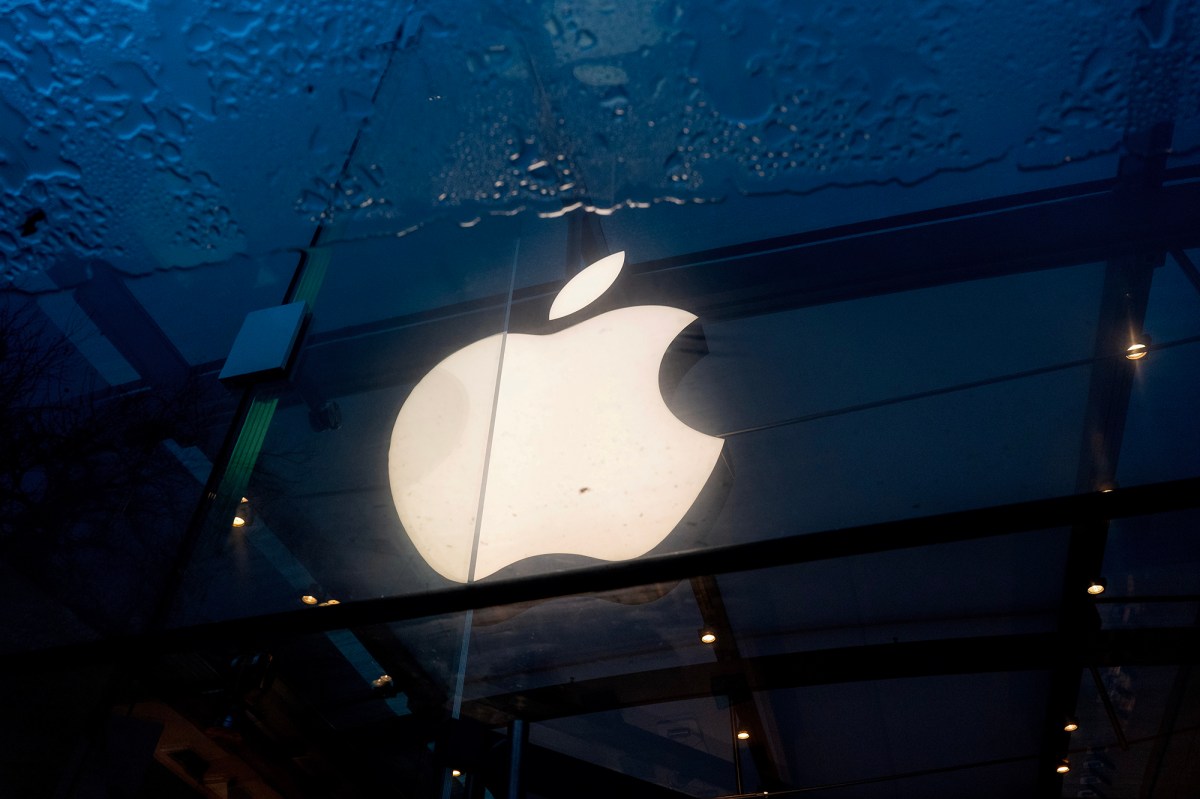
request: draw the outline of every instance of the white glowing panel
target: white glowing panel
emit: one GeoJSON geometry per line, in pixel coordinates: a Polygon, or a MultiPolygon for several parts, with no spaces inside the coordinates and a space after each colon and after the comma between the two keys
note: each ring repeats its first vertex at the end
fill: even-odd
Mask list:
{"type": "MultiPolygon", "coordinates": [[[[418,383],[401,409],[394,429],[389,454],[391,489],[401,521],[421,556],[444,577],[461,582],[480,579],[527,557],[554,553],[578,554],[605,560],[623,560],[641,556],[662,541],[680,521],[706,483],[724,442],[686,426],[665,406],[657,384],[661,359],[673,339],[697,317],[685,311],[665,306],[637,306],[608,312],[551,335],[499,334],[471,344],[446,358],[418,383]],[[486,461],[487,469],[475,567],[470,571],[486,461]],[[495,382],[501,360],[499,392],[495,382]]],[[[567,284],[554,306],[564,316],[590,303],[611,284],[624,261],[622,252],[594,264],[567,284]],[[592,284],[567,295],[577,281],[592,284]]]]}

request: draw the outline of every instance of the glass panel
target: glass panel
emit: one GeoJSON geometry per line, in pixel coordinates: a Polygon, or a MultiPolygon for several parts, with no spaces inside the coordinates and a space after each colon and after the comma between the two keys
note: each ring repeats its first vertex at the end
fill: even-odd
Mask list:
{"type": "Polygon", "coordinates": [[[310,194],[326,195],[343,164],[387,62],[390,45],[404,11],[387,1],[332,5],[293,3],[263,5],[236,0],[198,6],[146,3],[3,3],[0,135],[5,155],[0,168],[1,203],[23,219],[42,220],[36,236],[0,235],[6,273],[39,270],[61,258],[100,256],[127,272],[145,273],[161,267],[189,267],[246,255],[261,255],[308,244],[313,228],[310,194]]]}
{"type": "MultiPolygon", "coordinates": [[[[1188,399],[1200,390],[1200,288],[1187,278],[1184,267],[1172,256],[1168,256],[1164,265],[1156,270],[1147,309],[1144,329],[1151,338],[1152,352],[1134,363],[1135,373],[1118,475],[1120,484],[1130,485],[1200,475],[1200,451],[1190,443],[1200,439],[1200,425],[1188,399]]],[[[1200,249],[1184,252],[1185,263],[1193,265],[1200,259],[1200,249]]]]}
{"type": "Polygon", "coordinates": [[[398,4],[390,0],[178,3],[0,1],[0,533],[4,730],[22,731],[0,767],[0,795],[69,795],[103,784],[124,795],[501,796],[519,727],[531,727],[524,769],[531,797],[715,796],[791,788],[820,796],[1020,796],[1046,793],[1044,720],[1064,704],[1063,674],[1085,661],[1067,795],[1191,795],[1197,696],[1187,654],[1200,613],[1195,510],[1117,520],[1110,525],[1096,628],[1076,629],[1061,588],[1088,552],[1041,518],[1031,532],[867,554],[859,528],[1051,497],[1086,506],[1092,471],[1127,487],[1200,475],[1194,403],[1200,371],[1199,251],[1170,252],[1183,206],[1154,215],[1159,181],[1184,199],[1200,159],[1200,6],[1172,2],[1039,4],[745,0],[398,4]],[[243,317],[288,298],[311,312],[288,378],[233,391],[215,380],[243,317]],[[623,585],[621,560],[656,570],[678,555],[770,540],[782,557],[768,568],[670,579],[682,572],[638,572],[647,584],[413,619],[412,614],[573,590],[582,567],[623,585]],[[1164,253],[1150,285],[1144,360],[1094,348],[1142,317],[1136,273],[1164,253]],[[1087,221],[1081,208],[1112,214],[1113,232],[1086,242],[1087,221]],[[598,276],[589,263],[624,252],[623,270],[598,276]]]}
{"type": "Polygon", "coordinates": [[[708,663],[712,653],[697,644],[698,631],[705,626],[690,585],[683,581],[633,589],[481,610],[474,615],[467,683],[464,688],[466,700],[485,700],[488,696],[639,671],[708,663]]]}
{"type": "Polygon", "coordinates": [[[1002,657],[1029,664],[1050,662],[1036,647],[1055,631],[1068,532],[1061,529],[764,569],[488,609],[474,614],[462,715],[498,729],[514,717],[533,721],[531,743],[576,761],[694,796],[716,796],[770,789],[885,791],[927,782],[948,793],[983,774],[997,774],[1007,791],[1034,778],[1049,675],[1038,670],[978,675],[1002,657]],[[993,655],[961,640],[997,642],[993,655]],[[944,649],[937,641],[959,638],[944,649]]]}
{"type": "Polygon", "coordinates": [[[242,257],[223,262],[212,262],[190,269],[157,272],[128,281],[130,289],[181,354],[192,364],[210,364],[218,371],[228,354],[247,313],[282,302],[297,265],[299,254],[290,251],[267,255],[259,258],[242,257]]]}
{"type": "MultiPolygon", "coordinates": [[[[677,268],[669,276],[677,298],[664,298],[659,274],[631,269],[594,303],[560,320],[547,320],[564,281],[542,284],[548,264],[522,260],[517,275],[520,302],[513,307],[481,532],[482,577],[515,578],[545,570],[840,527],[1074,492],[1102,269],[1082,266],[883,295],[825,305],[790,307],[774,282],[758,285],[731,263],[721,271],[677,268]],[[736,291],[740,302],[719,302],[736,291]]],[[[597,227],[579,226],[568,242],[605,237],[597,227]]]]}
{"type": "Polygon", "coordinates": [[[1178,744],[1187,742],[1189,736],[1179,728],[1180,712],[1189,712],[1181,706],[1190,676],[1188,667],[1162,666],[1115,665],[1098,669],[1095,678],[1085,670],[1077,704],[1079,729],[1071,734],[1071,772],[1063,778],[1065,796],[1125,796],[1153,790],[1156,784],[1168,787],[1161,781],[1164,754],[1179,758],[1178,744]],[[1178,732],[1185,733],[1173,741],[1178,732]]]}
{"type": "MultiPolygon", "coordinates": [[[[146,279],[128,278],[100,260],[60,263],[43,274],[41,290],[26,295],[7,291],[0,299],[0,414],[7,421],[0,426],[0,539],[3,543],[1,598],[12,611],[0,632],[0,651],[35,649],[105,636],[138,633],[157,618],[166,592],[172,591],[176,558],[237,398],[215,383],[214,352],[228,352],[240,315],[254,299],[230,292],[226,306],[235,324],[213,326],[206,349],[176,346],[189,336],[173,337],[160,323],[158,298],[184,295],[188,287],[232,268],[279,274],[278,258],[254,263],[247,259],[202,272],[162,273],[146,279]]],[[[174,331],[201,323],[193,307],[167,324],[174,331]]]]}
{"type": "Polygon", "coordinates": [[[232,0],[191,10],[145,3],[6,4],[0,110],[4,150],[0,189],[24,231],[0,232],[8,279],[70,256],[99,256],[132,273],[195,265],[305,246],[315,226],[337,217],[346,236],[416,230],[438,218],[466,224],[494,213],[553,216],[576,204],[614,217],[614,229],[648,258],[973,200],[1114,177],[1124,135],[1172,123],[1177,141],[1163,143],[1173,165],[1194,164],[1200,103],[1194,59],[1195,8],[1174,2],[1110,14],[1083,0],[1031,10],[991,4],[964,11],[922,3],[868,2],[808,7],[770,0],[673,6],[660,0],[582,6],[546,0],[515,12],[499,2],[464,8],[446,0],[411,9],[391,2],[255,4],[232,0]]]}
{"type": "Polygon", "coordinates": [[[1110,526],[1103,571],[1107,586],[1097,605],[1102,622],[1107,628],[1156,627],[1192,627],[1200,621],[1200,542],[1194,534],[1200,512],[1190,510],[1173,513],[1114,520],[1110,526]]]}
{"type": "Polygon", "coordinates": [[[214,519],[204,533],[191,569],[189,596],[203,598],[178,607],[175,622],[181,624],[297,608],[301,602],[339,602],[421,590],[446,584],[425,562],[464,580],[469,566],[500,354],[516,247],[505,231],[490,228],[485,236],[467,234],[429,252],[411,239],[367,240],[314,248],[309,254],[305,282],[312,294],[310,332],[287,385],[269,386],[259,395],[257,415],[243,437],[259,429],[262,450],[249,453],[253,470],[241,487],[248,524],[232,528],[226,518],[214,519]],[[456,546],[415,533],[406,537],[397,519],[397,497],[388,474],[401,485],[409,507],[419,508],[408,517],[419,529],[431,495],[455,521],[456,546]],[[479,341],[467,372],[438,371],[420,392],[414,388],[431,368],[457,348],[479,341]],[[410,397],[439,421],[406,422],[403,445],[391,453],[399,412],[410,397]],[[458,469],[446,479],[459,479],[452,497],[429,494],[426,469],[442,475],[447,468],[458,469]],[[435,396],[430,386],[452,389],[449,396],[435,396]],[[457,429],[459,422],[469,425],[468,435],[457,429]]]}
{"type": "Polygon", "coordinates": [[[35,241],[5,233],[0,240],[15,272],[67,255],[100,255],[129,270],[189,265],[305,245],[315,224],[335,216],[394,234],[443,216],[464,223],[494,212],[554,215],[575,202],[606,212],[645,258],[708,247],[993,196],[1114,176],[1126,125],[1142,131],[1172,115],[1179,135],[1172,163],[1187,164],[1194,153],[1198,105],[1192,57],[1196,10],[1176,3],[1150,12],[1107,14],[1082,1],[1031,12],[993,4],[963,12],[925,4],[872,2],[801,8],[774,0],[675,7],[653,0],[612,7],[545,2],[515,15],[497,3],[468,11],[449,1],[413,10],[376,0],[369,3],[259,6],[230,1],[185,14],[175,7],[15,4],[0,33],[7,46],[0,120],[7,132],[3,190],[21,219],[48,221],[35,241]],[[60,103],[58,86],[92,102],[60,103]]]}
{"type": "Polygon", "coordinates": [[[949,638],[1046,632],[1054,629],[1066,556],[1067,532],[1061,529],[920,548],[722,575],[717,580],[742,655],[753,656],[846,646],[871,645],[949,638]]]}
{"type": "MultiPolygon", "coordinates": [[[[314,302],[310,333],[289,386],[264,394],[261,427],[267,433],[253,476],[241,489],[255,522],[239,531],[220,518],[206,536],[195,571],[208,599],[181,618],[208,619],[293,607],[301,596],[341,600],[415,592],[474,579],[506,579],[588,564],[1071,493],[1075,489],[1102,268],[1086,265],[887,294],[817,306],[788,302],[771,278],[747,279],[738,270],[676,269],[669,276],[679,301],[664,306],[662,275],[630,266],[593,303],[560,319],[548,320],[573,252],[604,231],[574,222],[493,219],[450,236],[436,249],[420,237],[346,241],[310,252],[308,275],[326,275],[314,302]],[[425,458],[419,443],[433,433],[421,413],[449,424],[442,432],[470,450],[470,489],[434,472],[398,516],[393,484],[425,458]],[[461,418],[445,416],[464,398],[434,386],[438,361],[466,358],[493,347],[450,384],[474,392],[461,418]],[[389,465],[389,434],[403,406],[415,426],[399,462],[389,465]],[[476,553],[473,500],[487,472],[476,553]]],[[[436,460],[438,470],[460,461],[436,460]]]]}
{"type": "Polygon", "coordinates": [[[436,3],[406,22],[402,43],[437,41],[438,47],[406,46],[397,51],[377,93],[370,127],[360,137],[341,197],[333,197],[332,212],[355,232],[393,230],[398,216],[408,229],[440,214],[468,225],[491,214],[527,213],[551,218],[576,205],[612,217],[612,228],[646,259],[971,200],[1114,176],[1126,127],[1144,131],[1160,121],[1162,101],[1176,112],[1184,142],[1189,142],[1187,123],[1200,115],[1188,66],[1192,15],[1172,6],[1148,27],[1137,14],[1114,18],[1090,8],[1018,11],[993,4],[966,14],[921,5],[872,2],[803,8],[770,0],[725,5],[704,3],[678,9],[655,0],[614,7],[544,2],[536,11],[515,16],[492,7],[469,15],[453,4],[436,3]]]}

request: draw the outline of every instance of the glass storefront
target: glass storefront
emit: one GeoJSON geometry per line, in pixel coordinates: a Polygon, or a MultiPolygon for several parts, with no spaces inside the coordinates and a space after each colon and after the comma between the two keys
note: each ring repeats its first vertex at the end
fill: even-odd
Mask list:
{"type": "Polygon", "coordinates": [[[1195,783],[1200,551],[1200,427],[1191,408],[1200,378],[1200,94],[1196,8],[1177,3],[1088,4],[661,2],[412,3],[0,3],[0,201],[0,283],[0,490],[1,704],[10,708],[0,794],[37,797],[740,797],[1185,796],[1195,783]],[[274,358],[274,367],[238,372],[231,351],[274,358]]]}

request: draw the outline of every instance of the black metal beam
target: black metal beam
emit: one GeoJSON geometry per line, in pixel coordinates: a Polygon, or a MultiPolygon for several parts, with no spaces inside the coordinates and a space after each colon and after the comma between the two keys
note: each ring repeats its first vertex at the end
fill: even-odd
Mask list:
{"type": "MultiPolygon", "coordinates": [[[[638,303],[666,303],[691,310],[707,322],[972,280],[1133,256],[1140,252],[1200,247],[1200,182],[1175,183],[1141,198],[1112,190],[1113,181],[1053,192],[1004,198],[749,243],[648,262],[630,263],[620,283],[623,295],[638,303]]],[[[327,395],[336,396],[416,381],[438,357],[498,330],[507,295],[498,295],[311,336],[305,354],[307,368],[320,372],[327,395]]],[[[530,286],[514,293],[510,328],[517,332],[548,332],[555,329],[546,314],[560,284],[530,286]]]]}
{"type": "Polygon", "coordinates": [[[1200,272],[1195,265],[1184,251],[1180,249],[1176,249],[1171,251],[1171,255],[1182,272],[1199,294],[1200,292],[1200,272]]]}
{"type": "MultiPolygon", "coordinates": [[[[1165,702],[1163,714],[1156,737],[1147,760],[1138,799],[1154,799],[1159,780],[1163,777],[1168,751],[1172,743],[1175,729],[1190,685],[1193,681],[1195,672],[1193,665],[1185,664],[1180,667],[1173,681],[1165,702]]],[[[1200,770],[1200,765],[1193,762],[1192,770],[1200,770]]],[[[1195,784],[1192,779],[1182,784],[1195,784]]]]}
{"type": "MultiPolygon", "coordinates": [[[[1084,416],[1076,488],[1080,492],[1114,489],[1134,374],[1139,362],[1115,357],[1141,336],[1153,274],[1171,247],[1160,242],[1148,241],[1108,255],[1098,315],[1095,349],[1084,416]]],[[[1063,718],[1074,715],[1082,675],[1072,656],[1082,635],[1100,625],[1098,615],[1085,590],[1089,579],[1100,577],[1108,535],[1108,520],[1082,520],[1071,527],[1057,627],[1061,638],[1043,723],[1038,795],[1046,799],[1061,795],[1063,780],[1054,767],[1069,747],[1070,733],[1063,729],[1063,718]]],[[[1127,131],[1116,183],[1109,197],[1131,218],[1124,223],[1141,224],[1136,208],[1155,204],[1161,196],[1167,155],[1173,134],[1173,125],[1166,121],[1127,131]]],[[[1108,712],[1117,740],[1125,740],[1114,713],[1108,712]]]]}
{"type": "MultiPolygon", "coordinates": [[[[775,730],[769,730],[750,691],[746,689],[747,681],[739,674],[736,679],[730,681],[726,694],[739,723],[751,735],[744,745],[749,752],[764,790],[776,791],[787,786],[782,780],[768,744],[769,737],[776,734],[775,730]]],[[[718,581],[713,575],[691,577],[690,583],[705,627],[715,632],[717,639],[712,646],[718,663],[746,665],[737,642],[736,635],[726,609],[718,581]]],[[[736,740],[730,740],[734,747],[740,746],[736,740]]]]}
{"type": "Polygon", "coordinates": [[[130,290],[126,283],[111,265],[98,259],[82,263],[58,264],[47,272],[67,288],[74,286],[76,302],[100,331],[116,348],[144,380],[159,390],[177,389],[189,376],[190,366],[167,335],[130,290]]]}
{"type": "MultiPolygon", "coordinates": [[[[1114,489],[1134,374],[1142,362],[1119,357],[1142,330],[1154,269],[1164,261],[1160,253],[1145,253],[1109,261],[1106,267],[1098,315],[1095,352],[1084,415],[1076,488],[1082,492],[1114,489]]],[[[1053,671],[1042,733],[1042,760],[1039,766],[1040,795],[1047,798],[1061,794],[1062,778],[1053,768],[1069,747],[1070,734],[1063,729],[1063,719],[1074,714],[1082,676],[1075,655],[1081,637],[1100,624],[1091,596],[1085,592],[1090,579],[1100,578],[1108,536],[1108,519],[1081,520],[1071,526],[1057,626],[1059,632],[1058,663],[1053,671]]],[[[1124,734],[1116,728],[1118,739],[1124,734]]]]}
{"type": "MultiPolygon", "coordinates": [[[[1058,664],[1058,633],[1045,633],[909,642],[796,652],[743,659],[739,662],[711,662],[591,679],[492,696],[464,703],[462,713],[489,726],[502,725],[517,714],[535,721],[708,696],[725,681],[744,678],[750,692],[818,685],[945,675],[1051,670],[1058,664]]],[[[1191,664],[1200,662],[1200,628],[1159,628],[1155,629],[1097,631],[1084,638],[1081,648],[1072,655],[1075,670],[1090,666],[1191,664]]]]}
{"type": "Polygon", "coordinates": [[[109,656],[117,652],[177,651],[218,644],[269,650],[271,641],[291,636],[432,616],[500,605],[685,579],[698,575],[742,571],[985,538],[1026,531],[1070,526],[1087,520],[1112,519],[1200,507],[1200,476],[1121,489],[1108,493],[1087,493],[797,535],[544,574],[510,581],[488,581],[411,594],[230,620],[147,635],[114,638],[33,652],[10,654],[0,659],[0,672],[34,663],[109,656]]]}
{"type": "Polygon", "coordinates": [[[686,799],[689,795],[542,747],[530,745],[527,752],[528,780],[528,791],[552,799],[612,799],[616,797],[635,797],[649,799],[686,799]]]}

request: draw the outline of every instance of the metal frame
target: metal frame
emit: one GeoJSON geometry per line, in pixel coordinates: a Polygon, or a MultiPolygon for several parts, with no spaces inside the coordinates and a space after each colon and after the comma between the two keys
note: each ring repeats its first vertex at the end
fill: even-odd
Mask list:
{"type": "MultiPolygon", "coordinates": [[[[1104,537],[1110,519],[1200,507],[1200,477],[1096,493],[1113,472],[1128,399],[1129,364],[1120,357],[1119,331],[1141,325],[1151,272],[1170,251],[1191,279],[1185,248],[1200,245],[1200,180],[1200,168],[1163,174],[1170,184],[1154,190],[1130,190],[1116,180],[998,199],[704,252],[630,267],[631,288],[641,298],[669,297],[711,319],[727,318],[1094,261],[1109,263],[1086,428],[1105,442],[1097,459],[1088,454],[1076,494],[1007,505],[826,531],[502,582],[478,584],[323,608],[313,608],[0,657],[0,672],[19,671],[61,661],[133,663],[150,654],[210,647],[265,649],[287,637],[345,628],[359,629],[365,639],[388,622],[664,581],[962,541],[1040,529],[1070,527],[1073,532],[1057,634],[902,645],[877,658],[867,647],[745,660],[736,651],[710,668],[622,676],[605,685],[615,702],[659,701],[696,690],[711,695],[714,681],[746,691],[785,685],[1012,668],[1052,669],[1053,676],[1041,757],[1048,759],[1065,744],[1054,722],[1073,704],[1082,668],[1109,663],[1192,663],[1198,648],[1195,630],[1100,633],[1075,588],[1102,563],[1104,537]]],[[[309,357],[331,365],[365,333],[401,344],[410,336],[429,337],[430,324],[452,331],[464,315],[493,313],[501,298],[488,299],[309,339],[309,357]]],[[[495,721],[512,717],[513,702],[523,708],[521,719],[536,719],[551,699],[579,713],[598,708],[567,686],[471,704],[464,712],[495,721]]],[[[513,308],[514,325],[534,325],[557,287],[539,286],[516,292],[513,308]]],[[[325,391],[330,396],[367,389],[361,362],[355,371],[336,372],[325,391]]],[[[418,374],[426,364],[415,357],[409,363],[390,363],[379,380],[393,383],[399,374],[418,374]]],[[[773,767],[762,748],[750,750],[761,773],[771,776],[773,767]]],[[[1058,796],[1062,780],[1043,777],[1039,795],[1058,796]]],[[[706,622],[719,623],[718,600],[708,593],[706,622]]],[[[239,434],[236,424],[225,442],[228,454],[239,434]]],[[[192,376],[210,377],[215,370],[202,366],[192,376]]],[[[209,491],[223,479],[218,467],[209,491]]],[[[531,746],[531,762],[544,755],[531,746]]]]}

